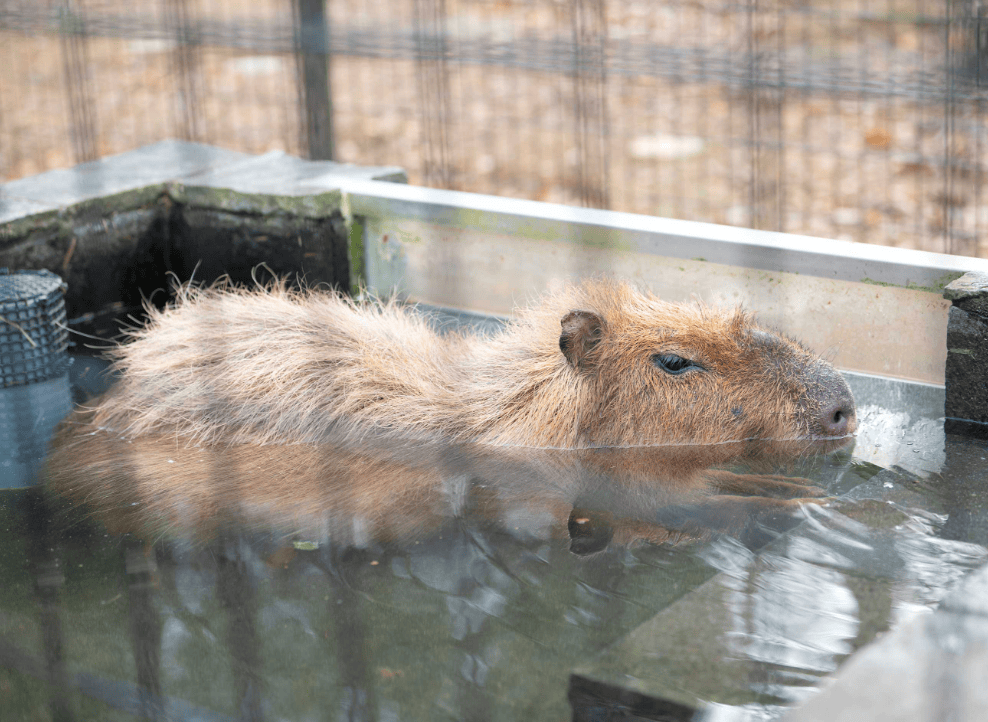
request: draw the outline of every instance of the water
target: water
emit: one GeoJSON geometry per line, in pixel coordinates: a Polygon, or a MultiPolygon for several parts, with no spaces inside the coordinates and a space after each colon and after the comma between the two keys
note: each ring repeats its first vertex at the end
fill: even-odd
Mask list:
{"type": "Polygon", "coordinates": [[[36,383],[0,389],[0,489],[16,488],[33,484],[42,463],[47,442],[55,426],[71,409],[71,399],[69,373],[36,383]]]}
{"type": "MultiPolygon", "coordinates": [[[[371,457],[388,449],[418,481],[396,495],[394,471],[369,466],[362,477],[347,477],[340,454],[242,463],[210,456],[201,475],[210,497],[189,494],[197,485],[122,486],[112,497],[101,498],[98,484],[84,488],[85,507],[25,491],[0,491],[0,706],[11,719],[285,719],[476,720],[571,719],[604,719],[617,708],[687,720],[697,707],[714,720],[772,719],[810,694],[855,650],[902,621],[931,611],[964,574],[987,561],[988,494],[985,444],[942,435],[942,389],[852,376],[862,427],[853,453],[809,460],[783,471],[810,479],[834,499],[823,505],[731,504],[722,515],[707,490],[666,488],[661,497],[632,486],[617,494],[584,458],[579,475],[552,454],[505,455],[368,441],[371,457]],[[675,544],[625,543],[654,533],[655,518],[692,530],[675,544]],[[280,478],[296,481],[287,495],[280,478]]],[[[102,389],[95,369],[77,358],[72,379],[76,402],[102,389]]],[[[167,452],[176,469],[190,467],[200,453],[177,444],[167,452]]]]}

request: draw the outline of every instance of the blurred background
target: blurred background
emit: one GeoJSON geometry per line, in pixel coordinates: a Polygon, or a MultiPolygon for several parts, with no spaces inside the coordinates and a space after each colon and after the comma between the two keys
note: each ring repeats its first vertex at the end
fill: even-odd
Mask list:
{"type": "Polygon", "coordinates": [[[981,0],[698,0],[674,2],[655,0],[0,0],[0,182],[82,162],[168,138],[198,141],[250,153],[278,150],[305,157],[404,167],[415,184],[966,255],[988,256],[985,162],[988,62],[988,12],[981,0]]]}

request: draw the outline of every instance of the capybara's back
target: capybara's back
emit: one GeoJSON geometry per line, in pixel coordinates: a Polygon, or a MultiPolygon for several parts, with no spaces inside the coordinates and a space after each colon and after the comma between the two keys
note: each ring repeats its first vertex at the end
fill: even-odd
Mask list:
{"type": "Polygon", "coordinates": [[[93,426],[132,438],[161,432],[185,438],[191,443],[318,443],[333,435],[385,430],[460,441],[547,448],[580,448],[720,443],[732,441],[836,443],[852,434],[856,424],[853,400],[847,385],[833,367],[794,342],[757,327],[750,315],[740,311],[670,304],[624,283],[596,280],[567,286],[523,311],[499,333],[489,337],[438,333],[419,313],[395,304],[358,304],[331,293],[290,290],[283,285],[249,291],[225,288],[185,289],[178,305],[152,314],[148,325],[114,351],[121,380],[96,406],[93,426]]]}

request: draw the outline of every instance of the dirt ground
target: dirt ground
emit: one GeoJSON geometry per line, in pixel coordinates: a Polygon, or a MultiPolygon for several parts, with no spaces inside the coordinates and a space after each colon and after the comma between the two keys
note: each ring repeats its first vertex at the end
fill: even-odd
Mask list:
{"type": "MultiPolygon", "coordinates": [[[[945,96],[949,68],[965,64],[972,35],[962,22],[948,26],[919,0],[835,0],[824,6],[787,0],[744,7],[700,0],[678,3],[647,0],[332,0],[330,24],[336,32],[378,37],[378,58],[339,53],[330,60],[336,158],[345,162],[402,165],[413,183],[570,204],[602,204],[616,210],[988,257],[982,159],[986,100],[966,85],[945,96]],[[417,61],[396,45],[419,29],[445,31],[447,62],[417,61]],[[605,73],[591,53],[579,74],[573,60],[550,52],[571,42],[577,34],[587,46],[606,48],[605,73]],[[511,46],[530,49],[531,57],[516,53],[512,65],[484,61],[511,46]],[[745,63],[757,64],[757,85],[739,81],[745,63]]],[[[305,154],[296,61],[271,38],[292,37],[290,0],[72,2],[88,21],[88,36],[58,36],[56,23],[23,31],[9,28],[15,13],[38,12],[36,1],[0,0],[0,179],[13,179],[172,137],[184,137],[251,153],[277,150],[305,154]],[[176,7],[202,22],[250,28],[244,48],[222,45],[206,32],[193,54],[182,54],[164,28],[176,7]],[[145,21],[131,33],[128,18],[145,21]]]]}

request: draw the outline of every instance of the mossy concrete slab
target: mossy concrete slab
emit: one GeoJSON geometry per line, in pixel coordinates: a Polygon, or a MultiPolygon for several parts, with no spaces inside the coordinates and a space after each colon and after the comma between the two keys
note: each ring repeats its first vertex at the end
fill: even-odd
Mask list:
{"type": "Polygon", "coordinates": [[[47,269],[62,276],[69,284],[65,307],[70,318],[97,311],[107,306],[139,308],[143,296],[167,285],[168,259],[167,220],[171,204],[167,197],[167,183],[181,177],[196,175],[251,156],[206,145],[179,141],[165,141],[67,169],[52,171],[6,183],[0,191],[0,266],[30,269],[47,269]]]}
{"type": "Polygon", "coordinates": [[[167,225],[163,213],[163,186],[150,186],[87,200],[45,216],[36,216],[0,228],[8,238],[6,243],[0,243],[0,264],[12,268],[48,269],[62,276],[70,286],[66,296],[66,309],[69,319],[112,304],[139,307],[144,293],[167,284],[167,277],[159,242],[167,225]]]}
{"type": "Polygon", "coordinates": [[[202,173],[251,156],[203,144],[172,140],[168,140],[66,169],[55,170],[9,182],[3,186],[3,195],[60,207],[66,207],[87,200],[114,195],[137,188],[159,185],[174,180],[202,173]]]}
{"type": "Polygon", "coordinates": [[[350,288],[351,282],[348,249],[349,236],[342,210],[342,193],[330,184],[313,182],[313,178],[352,177],[368,180],[405,181],[404,171],[395,167],[361,167],[325,161],[309,161],[276,152],[246,159],[188,177],[169,186],[169,196],[176,204],[171,225],[173,244],[183,261],[183,267],[175,270],[182,277],[189,277],[195,264],[200,265],[196,277],[211,278],[226,273],[236,282],[249,283],[254,268],[263,263],[269,271],[279,276],[298,274],[309,284],[325,283],[340,288],[350,288]]]}
{"type": "Polygon", "coordinates": [[[4,242],[5,238],[14,234],[8,227],[25,219],[37,219],[48,217],[57,212],[58,208],[56,204],[16,197],[2,191],[0,195],[0,229],[4,229],[4,236],[0,236],[0,245],[4,242]]]}
{"type": "Polygon", "coordinates": [[[170,197],[184,207],[195,209],[210,209],[243,215],[262,216],[280,215],[288,217],[318,219],[327,218],[341,213],[342,194],[337,190],[299,195],[291,195],[280,193],[250,193],[225,187],[218,187],[175,184],[169,190],[170,197]]]}
{"type": "MultiPolygon", "coordinates": [[[[315,198],[328,194],[339,197],[338,191],[330,184],[312,182],[317,178],[331,177],[407,182],[405,172],[399,167],[358,166],[328,161],[314,161],[297,158],[281,152],[273,152],[255,157],[251,157],[201,173],[186,176],[183,180],[187,202],[193,204],[212,203],[211,207],[222,207],[229,210],[250,211],[250,206],[227,207],[231,200],[226,196],[210,194],[208,189],[223,189],[245,199],[245,203],[252,199],[279,198],[284,205],[280,210],[308,215],[319,212],[320,203],[310,201],[309,205],[297,206],[298,201],[289,201],[284,199],[315,198]]],[[[264,201],[259,212],[280,209],[269,205],[271,201],[264,201]]]]}
{"type": "Polygon", "coordinates": [[[978,272],[969,272],[949,283],[944,289],[943,296],[954,305],[966,311],[988,317],[988,273],[978,272]]]}
{"type": "Polygon", "coordinates": [[[988,320],[979,314],[963,310],[956,304],[949,309],[945,373],[946,389],[945,411],[947,432],[963,433],[984,438],[988,433],[988,320]]]}
{"type": "Polygon", "coordinates": [[[181,278],[194,278],[208,281],[227,274],[234,283],[251,284],[255,275],[261,280],[269,279],[271,275],[297,277],[309,285],[326,284],[341,289],[350,289],[350,279],[346,224],[339,210],[324,217],[315,218],[284,213],[239,213],[217,208],[178,205],[170,220],[169,235],[173,258],[172,270],[181,278]],[[258,275],[255,271],[260,265],[264,270],[258,275]]]}
{"type": "MultiPolygon", "coordinates": [[[[52,270],[70,283],[66,301],[70,319],[94,314],[116,316],[140,307],[143,298],[166,298],[172,274],[182,281],[192,278],[207,283],[224,274],[236,283],[250,284],[259,265],[279,276],[304,278],[305,282],[350,289],[349,229],[343,215],[341,194],[326,177],[405,181],[405,173],[397,167],[362,167],[323,161],[308,161],[277,152],[256,157],[195,143],[164,141],[105,159],[14,181],[0,188],[0,266],[52,270]]],[[[115,324],[95,323],[109,334],[115,333],[115,324]]]]}
{"type": "Polygon", "coordinates": [[[947,336],[947,356],[945,366],[946,399],[945,403],[946,431],[988,439],[988,336],[988,273],[970,272],[946,285],[943,292],[944,298],[950,301],[947,336]]]}

